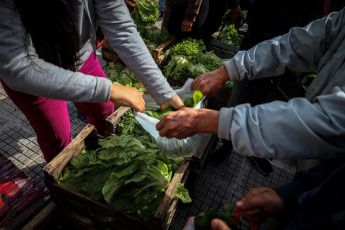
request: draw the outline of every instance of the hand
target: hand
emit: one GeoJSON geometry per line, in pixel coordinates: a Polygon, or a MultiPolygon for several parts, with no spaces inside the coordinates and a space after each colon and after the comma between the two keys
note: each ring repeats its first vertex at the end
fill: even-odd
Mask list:
{"type": "Polygon", "coordinates": [[[284,203],[275,191],[270,188],[264,187],[262,188],[254,188],[250,190],[245,196],[243,200],[237,202],[236,204],[237,208],[241,211],[241,215],[248,223],[251,228],[258,228],[260,223],[267,214],[271,214],[278,215],[284,208],[284,203]]]}
{"type": "Polygon", "coordinates": [[[211,221],[211,226],[212,230],[231,230],[229,226],[223,221],[219,219],[216,218],[211,221]]]}
{"type": "Polygon", "coordinates": [[[233,8],[231,8],[231,11],[232,17],[234,20],[238,20],[240,18],[241,14],[241,9],[239,5],[237,7],[233,8]]]}
{"type": "Polygon", "coordinates": [[[219,111],[212,110],[206,109],[195,109],[186,107],[175,112],[170,113],[163,117],[160,122],[157,123],[156,128],[159,132],[159,136],[170,138],[184,139],[184,138],[192,136],[197,133],[207,132],[214,133],[218,133],[219,111]]]}
{"type": "Polygon", "coordinates": [[[144,112],[145,110],[145,100],[144,102],[143,96],[141,92],[134,88],[120,85],[113,83],[112,82],[112,86],[110,100],[117,106],[121,106],[130,107],[139,112],[144,112]]]}
{"type": "Polygon", "coordinates": [[[177,95],[174,96],[165,102],[161,105],[160,106],[161,110],[164,110],[169,108],[172,107],[178,110],[179,109],[183,108],[184,107],[185,107],[183,102],[179,96],[177,95]]]}
{"type": "Polygon", "coordinates": [[[129,9],[131,9],[135,7],[136,7],[136,0],[124,0],[126,5],[129,9]]]}
{"type": "Polygon", "coordinates": [[[206,73],[201,75],[195,79],[194,80],[191,85],[191,90],[200,90],[205,97],[206,95],[206,99],[214,96],[217,95],[225,83],[230,80],[229,74],[228,74],[227,70],[223,64],[221,67],[214,71],[206,73]]]}
{"type": "Polygon", "coordinates": [[[193,24],[193,22],[186,20],[185,19],[182,23],[181,27],[181,31],[184,32],[190,32],[193,24]]]}

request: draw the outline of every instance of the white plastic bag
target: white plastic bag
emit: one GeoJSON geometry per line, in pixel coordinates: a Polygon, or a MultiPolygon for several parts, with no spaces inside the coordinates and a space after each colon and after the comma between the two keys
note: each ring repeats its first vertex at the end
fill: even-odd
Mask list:
{"type": "MultiPolygon", "coordinates": [[[[202,139],[203,134],[197,134],[191,137],[186,138],[181,140],[174,138],[169,139],[165,137],[161,137],[156,129],[156,124],[160,121],[144,113],[136,113],[135,111],[134,115],[137,120],[142,126],[155,140],[162,153],[168,157],[174,158],[175,157],[192,157],[196,151],[202,139]]],[[[180,97],[183,100],[189,97],[192,97],[194,93],[190,88],[193,79],[188,79],[182,88],[175,91],[180,97]]],[[[144,95],[146,111],[147,110],[157,109],[160,108],[150,95],[144,95]]],[[[198,109],[203,108],[203,98],[194,108],[198,109]]]]}

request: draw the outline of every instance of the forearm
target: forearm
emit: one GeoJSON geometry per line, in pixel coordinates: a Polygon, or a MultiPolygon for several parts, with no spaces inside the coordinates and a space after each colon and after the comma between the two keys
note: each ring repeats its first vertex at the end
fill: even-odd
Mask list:
{"type": "Polygon", "coordinates": [[[231,139],[235,150],[243,155],[254,156],[262,158],[289,159],[318,158],[325,158],[340,157],[344,155],[345,143],[342,141],[345,137],[345,119],[340,109],[345,105],[345,86],[336,88],[331,95],[327,95],[319,96],[313,104],[302,98],[296,98],[291,100],[287,103],[278,101],[253,107],[248,104],[244,104],[231,108],[221,108],[219,118],[219,129],[218,134],[220,138],[231,139]]]}
{"type": "Polygon", "coordinates": [[[216,134],[218,133],[219,115],[219,111],[207,109],[198,109],[197,111],[197,115],[198,114],[196,119],[197,121],[196,129],[196,133],[212,133],[216,134]]]}
{"type": "Polygon", "coordinates": [[[192,22],[195,22],[196,18],[199,13],[200,8],[202,3],[202,0],[188,0],[188,4],[185,17],[185,20],[192,22]]]}
{"type": "Polygon", "coordinates": [[[298,72],[308,72],[317,70],[319,64],[328,47],[332,43],[335,36],[343,27],[345,23],[342,18],[344,14],[339,15],[321,19],[322,20],[316,20],[303,28],[297,27],[292,28],[287,34],[260,43],[247,51],[239,51],[232,59],[225,63],[227,69],[232,80],[240,81],[246,78],[250,79],[257,79],[267,77],[278,76],[284,73],[286,68],[298,72]]]}
{"type": "Polygon", "coordinates": [[[154,61],[146,46],[139,34],[133,21],[130,16],[129,12],[122,0],[111,1],[97,0],[95,4],[98,20],[102,29],[111,45],[131,71],[137,76],[148,92],[155,100],[159,104],[163,103],[174,96],[175,94],[155,62],[154,61]]]}

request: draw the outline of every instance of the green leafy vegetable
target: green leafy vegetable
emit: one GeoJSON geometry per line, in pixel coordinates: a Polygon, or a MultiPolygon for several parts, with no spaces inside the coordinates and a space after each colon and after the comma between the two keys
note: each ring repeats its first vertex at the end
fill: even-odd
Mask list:
{"type": "Polygon", "coordinates": [[[234,210],[232,204],[228,203],[226,203],[226,205],[225,203],[220,211],[218,211],[215,207],[208,210],[206,210],[202,212],[195,217],[194,222],[197,228],[201,230],[207,230],[211,229],[211,228],[210,224],[212,219],[217,218],[221,219],[222,220],[228,224],[231,228],[231,229],[236,230],[238,226],[234,226],[230,223],[235,219],[234,210]]]}
{"type": "MultiPolygon", "coordinates": [[[[157,208],[163,195],[168,187],[173,174],[181,160],[170,160],[163,155],[157,148],[146,148],[142,143],[132,136],[111,136],[104,139],[99,139],[99,147],[95,150],[84,150],[76,157],[72,159],[71,163],[58,176],[58,183],[61,185],[85,195],[96,200],[102,201],[114,208],[144,220],[148,220],[157,208]]],[[[179,194],[175,197],[180,197],[185,201],[190,201],[187,191],[180,187],[179,194]]]]}

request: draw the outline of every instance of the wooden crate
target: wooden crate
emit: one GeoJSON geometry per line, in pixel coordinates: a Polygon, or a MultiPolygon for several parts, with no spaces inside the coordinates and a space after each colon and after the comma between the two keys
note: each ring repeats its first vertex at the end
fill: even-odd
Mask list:
{"type": "Polygon", "coordinates": [[[172,35],[154,49],[153,52],[153,57],[156,63],[159,67],[163,67],[162,66],[167,57],[169,52],[168,51],[168,47],[174,44],[176,40],[175,36],[172,35]]]}
{"type": "Polygon", "coordinates": [[[216,55],[221,58],[228,59],[232,58],[239,50],[239,48],[235,46],[222,42],[216,39],[211,39],[207,48],[210,52],[211,51],[213,50],[216,55]]]}
{"type": "MultiPolygon", "coordinates": [[[[154,49],[152,55],[154,60],[159,67],[163,64],[164,61],[167,56],[167,48],[173,44],[174,44],[175,40],[176,40],[174,36],[172,35],[164,41],[154,49]]],[[[113,62],[117,62],[119,61],[123,63],[123,62],[116,52],[113,49],[108,42],[109,41],[107,41],[103,43],[102,48],[102,58],[107,61],[113,62]]]]}
{"type": "Polygon", "coordinates": [[[128,215],[101,202],[93,200],[86,196],[68,189],[58,184],[58,176],[70,161],[80,153],[84,149],[95,149],[98,144],[98,140],[97,133],[93,125],[88,124],[68,146],[62,151],[50,162],[44,167],[45,179],[46,184],[52,196],[52,200],[57,204],[86,216],[94,220],[97,226],[102,228],[107,227],[111,229],[168,229],[176,208],[177,202],[172,199],[179,183],[187,180],[189,173],[190,160],[183,160],[175,173],[165,194],[159,206],[154,215],[149,222],[144,222],[134,217],[128,215]],[[88,212],[88,208],[105,216],[114,218],[115,220],[110,223],[100,223],[88,212]]]}

